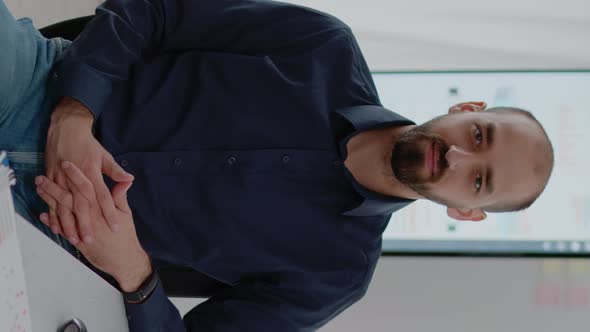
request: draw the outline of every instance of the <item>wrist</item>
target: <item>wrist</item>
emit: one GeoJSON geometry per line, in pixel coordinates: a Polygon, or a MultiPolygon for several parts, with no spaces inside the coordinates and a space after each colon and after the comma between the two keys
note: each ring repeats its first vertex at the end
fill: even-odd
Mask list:
{"type": "Polygon", "coordinates": [[[151,262],[148,255],[144,252],[141,258],[134,261],[139,263],[137,264],[132,264],[124,271],[115,276],[113,276],[118,283],[121,290],[127,293],[136,291],[148,278],[153,272],[153,268],[151,262]]]}
{"type": "Polygon", "coordinates": [[[58,124],[64,122],[64,120],[71,120],[76,121],[76,125],[87,127],[91,130],[94,122],[94,117],[92,113],[85,105],[74,99],[69,97],[63,97],[54,109],[51,115],[51,124],[58,124]]]}

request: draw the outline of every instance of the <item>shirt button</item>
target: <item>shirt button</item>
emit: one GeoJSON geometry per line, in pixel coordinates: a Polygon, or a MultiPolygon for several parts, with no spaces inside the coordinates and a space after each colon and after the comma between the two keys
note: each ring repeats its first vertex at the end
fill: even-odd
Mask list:
{"type": "Polygon", "coordinates": [[[227,158],[227,163],[230,165],[232,165],[236,163],[237,162],[237,158],[235,156],[231,156],[227,158]]]}
{"type": "Polygon", "coordinates": [[[56,72],[55,73],[54,71],[53,76],[56,80],[59,76],[60,75],[56,72]]]}
{"type": "Polygon", "coordinates": [[[128,165],[128,161],[126,160],[122,160],[120,163],[120,164],[122,167],[126,167],[128,165]]]}
{"type": "Polygon", "coordinates": [[[174,161],[174,165],[176,166],[180,166],[182,164],[182,160],[179,158],[175,158],[174,161]]]}
{"type": "Polygon", "coordinates": [[[290,156],[288,155],[284,155],[282,158],[282,162],[285,164],[289,162],[290,160],[290,156]]]}
{"type": "Polygon", "coordinates": [[[338,159],[336,159],[332,161],[333,166],[336,167],[340,167],[342,165],[342,161],[338,159]]]}

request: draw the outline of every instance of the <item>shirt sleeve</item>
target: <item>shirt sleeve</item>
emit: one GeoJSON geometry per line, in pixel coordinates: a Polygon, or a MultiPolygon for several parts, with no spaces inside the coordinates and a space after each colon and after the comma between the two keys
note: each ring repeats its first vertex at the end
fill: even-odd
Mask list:
{"type": "Polygon", "coordinates": [[[350,30],[345,24],[332,16],[304,7],[272,1],[238,0],[107,0],[96,9],[96,15],[66,51],[55,67],[55,84],[58,97],[69,96],[85,104],[93,113],[95,119],[100,116],[105,101],[111,93],[115,82],[128,80],[133,65],[140,59],[158,55],[197,50],[258,55],[289,54],[306,51],[319,46],[339,30],[350,30]]]}
{"type": "Polygon", "coordinates": [[[166,296],[160,282],[148,299],[140,304],[125,304],[130,332],[149,332],[162,331],[177,332],[184,331],[188,332],[207,331],[213,332],[254,331],[278,331],[285,332],[314,331],[362,297],[366,291],[366,287],[340,287],[317,283],[307,283],[304,288],[302,283],[283,282],[271,285],[254,281],[239,284],[223,292],[196,306],[181,319],[179,312],[166,296]]]}

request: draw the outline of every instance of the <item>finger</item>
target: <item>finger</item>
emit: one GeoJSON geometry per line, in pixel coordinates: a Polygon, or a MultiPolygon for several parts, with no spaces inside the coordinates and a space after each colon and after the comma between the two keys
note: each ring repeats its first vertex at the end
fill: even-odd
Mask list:
{"type": "Polygon", "coordinates": [[[102,173],[106,175],[116,182],[129,182],[134,180],[134,176],[128,173],[120,166],[116,162],[113,157],[109,153],[105,152],[103,156],[102,163],[102,173]]]}
{"type": "Polygon", "coordinates": [[[36,189],[37,194],[40,196],[43,201],[47,204],[49,209],[51,209],[55,210],[57,207],[57,202],[54,198],[49,195],[39,186],[37,186],[36,189]]]}
{"type": "Polygon", "coordinates": [[[62,229],[63,234],[72,245],[76,245],[79,241],[79,238],[76,226],[76,221],[72,211],[73,207],[73,197],[69,191],[64,190],[66,197],[68,197],[66,202],[60,203],[59,199],[58,201],[56,210],[50,209],[49,214],[50,218],[50,222],[59,224],[62,229]]]}
{"type": "Polygon", "coordinates": [[[72,209],[72,198],[71,193],[55,183],[44,176],[37,176],[35,179],[36,187],[41,189],[54,200],[50,206],[57,210],[57,204],[64,204],[67,208],[72,209]]]}
{"type": "Polygon", "coordinates": [[[91,221],[90,212],[89,201],[82,194],[77,188],[77,186],[69,180],[67,180],[69,188],[73,191],[73,212],[76,218],[76,222],[78,230],[78,233],[83,241],[88,244],[91,244],[93,240],[93,233],[91,221]]]}
{"type": "Polygon", "coordinates": [[[72,163],[68,161],[62,162],[62,167],[67,177],[68,183],[76,187],[77,191],[83,195],[89,202],[93,202],[96,200],[95,195],[95,189],[90,181],[82,172],[77,166],[72,163]]]}
{"type": "MultiPolygon", "coordinates": [[[[59,219],[61,223],[61,226],[64,232],[65,236],[72,245],[78,244],[79,240],[78,232],[74,216],[72,210],[66,208],[64,204],[58,204],[57,214],[59,215],[59,219]]],[[[54,210],[50,210],[50,218],[51,216],[51,212],[54,210]]]]}
{"type": "Polygon", "coordinates": [[[70,192],[63,189],[58,185],[42,175],[36,178],[36,185],[51,198],[56,201],[51,203],[49,211],[49,224],[53,226],[57,224],[60,225],[61,229],[70,242],[74,245],[78,243],[79,238],[75,223],[74,215],[72,214],[73,204],[73,198],[70,192]]]}
{"type": "Polygon", "coordinates": [[[55,179],[61,182],[58,184],[67,195],[68,199],[65,203],[58,199],[57,210],[56,208],[55,219],[60,225],[68,241],[74,245],[77,245],[82,237],[78,231],[77,222],[73,209],[74,209],[74,202],[72,192],[67,183],[67,177],[60,168],[55,179]]]}
{"type": "Polygon", "coordinates": [[[96,199],[104,217],[108,224],[111,231],[116,232],[119,226],[117,220],[116,209],[111,194],[102,177],[102,174],[98,171],[86,174],[91,182],[95,190],[96,195],[96,199]]]}
{"type": "MultiPolygon", "coordinates": [[[[59,170],[59,168],[54,167],[55,163],[50,161],[52,158],[48,154],[48,149],[45,153],[46,165],[46,175],[49,180],[54,181],[55,177],[56,169],[59,170]]],[[[48,225],[52,230],[54,234],[63,234],[59,221],[54,218],[49,218],[49,214],[45,212],[45,217],[48,225]]],[[[54,212],[56,207],[57,203],[55,203],[54,208],[54,212]]]]}
{"type": "Polygon", "coordinates": [[[132,186],[133,182],[126,182],[122,183],[118,183],[113,189],[112,192],[112,196],[116,207],[125,212],[131,212],[130,208],[128,204],[127,195],[128,190],[132,186]]]}
{"type": "MultiPolygon", "coordinates": [[[[59,186],[62,190],[67,191],[67,185],[65,181],[65,177],[59,166],[57,162],[54,171],[54,178],[52,181],[59,186]]],[[[49,220],[50,224],[54,225],[58,225],[61,230],[64,237],[66,236],[64,230],[62,226],[62,222],[59,217],[58,213],[57,213],[60,202],[58,202],[55,208],[49,211],[49,220]]],[[[66,223],[70,223],[74,221],[71,220],[66,220],[66,223]]],[[[70,209],[71,211],[71,206],[70,209]]]]}
{"type": "MultiPolygon", "coordinates": [[[[55,224],[51,224],[49,225],[54,233],[57,234],[59,234],[65,237],[65,235],[61,227],[62,226],[58,223],[55,224]]],[[[49,217],[48,214],[46,214],[46,217],[49,221],[49,217]]]]}
{"type": "MultiPolygon", "coordinates": [[[[46,162],[46,175],[49,179],[53,181],[55,180],[56,169],[57,168],[53,167],[53,163],[46,162]]],[[[47,156],[46,157],[47,159],[47,156]]]]}
{"type": "MultiPolygon", "coordinates": [[[[54,234],[63,234],[59,225],[60,224],[51,224],[49,218],[49,214],[47,213],[42,213],[39,217],[39,219],[51,229],[54,234]]],[[[37,188],[37,192],[42,199],[42,200],[46,202],[50,209],[51,209],[55,210],[56,202],[56,201],[44,192],[41,188],[37,188]]]]}
{"type": "Polygon", "coordinates": [[[53,227],[50,226],[49,222],[49,218],[48,213],[44,213],[46,212],[39,214],[39,220],[46,225],[51,228],[51,229],[54,234],[57,234],[62,235],[61,230],[58,230],[53,227]]]}

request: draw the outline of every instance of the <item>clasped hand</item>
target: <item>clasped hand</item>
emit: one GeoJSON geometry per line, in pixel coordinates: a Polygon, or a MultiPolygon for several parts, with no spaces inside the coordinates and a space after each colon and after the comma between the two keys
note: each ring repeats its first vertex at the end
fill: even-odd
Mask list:
{"type": "MultiPolygon", "coordinates": [[[[92,228],[95,238],[91,243],[79,242],[76,246],[94,266],[111,275],[120,283],[134,272],[146,268],[146,262],[149,266],[149,259],[139,243],[134,226],[132,213],[127,200],[127,192],[133,182],[124,182],[116,184],[112,191],[112,196],[115,206],[115,212],[113,216],[120,226],[117,232],[112,232],[103,217],[93,185],[87,177],[72,162],[64,161],[61,166],[67,178],[71,191],[66,190],[44,176],[36,177],[37,192],[52,210],[60,203],[63,207],[60,211],[60,218],[66,217],[84,221],[92,228]]],[[[40,217],[41,221],[48,225],[48,213],[42,213],[40,217]]]]}
{"type": "Polygon", "coordinates": [[[151,271],[151,265],[147,254],[140,245],[134,226],[132,214],[127,201],[126,194],[135,178],[123,170],[115,161],[111,154],[97,141],[92,132],[94,117],[91,111],[83,104],[72,98],[64,97],[53,111],[47,137],[47,142],[45,154],[46,176],[36,178],[37,190],[41,198],[49,205],[49,213],[40,214],[41,221],[51,228],[54,233],[64,235],[95,267],[115,277],[122,289],[134,289],[151,271]],[[111,193],[103,180],[103,173],[117,183],[111,193]]]}
{"type": "MultiPolygon", "coordinates": [[[[64,97],[56,107],[51,116],[51,121],[48,131],[45,155],[46,176],[64,189],[70,189],[60,165],[64,160],[68,160],[77,166],[91,182],[94,187],[97,199],[107,223],[112,230],[116,232],[117,222],[115,215],[115,207],[110,192],[103,179],[103,173],[116,182],[126,182],[133,181],[134,177],[123,170],[115,161],[111,154],[97,141],[92,132],[94,117],[92,113],[86,106],[72,98],[64,97]]],[[[74,246],[81,240],[87,243],[92,242],[93,232],[87,220],[75,220],[66,213],[60,213],[63,205],[59,204],[49,212],[49,225],[54,233],[62,233],[74,246]]]]}

